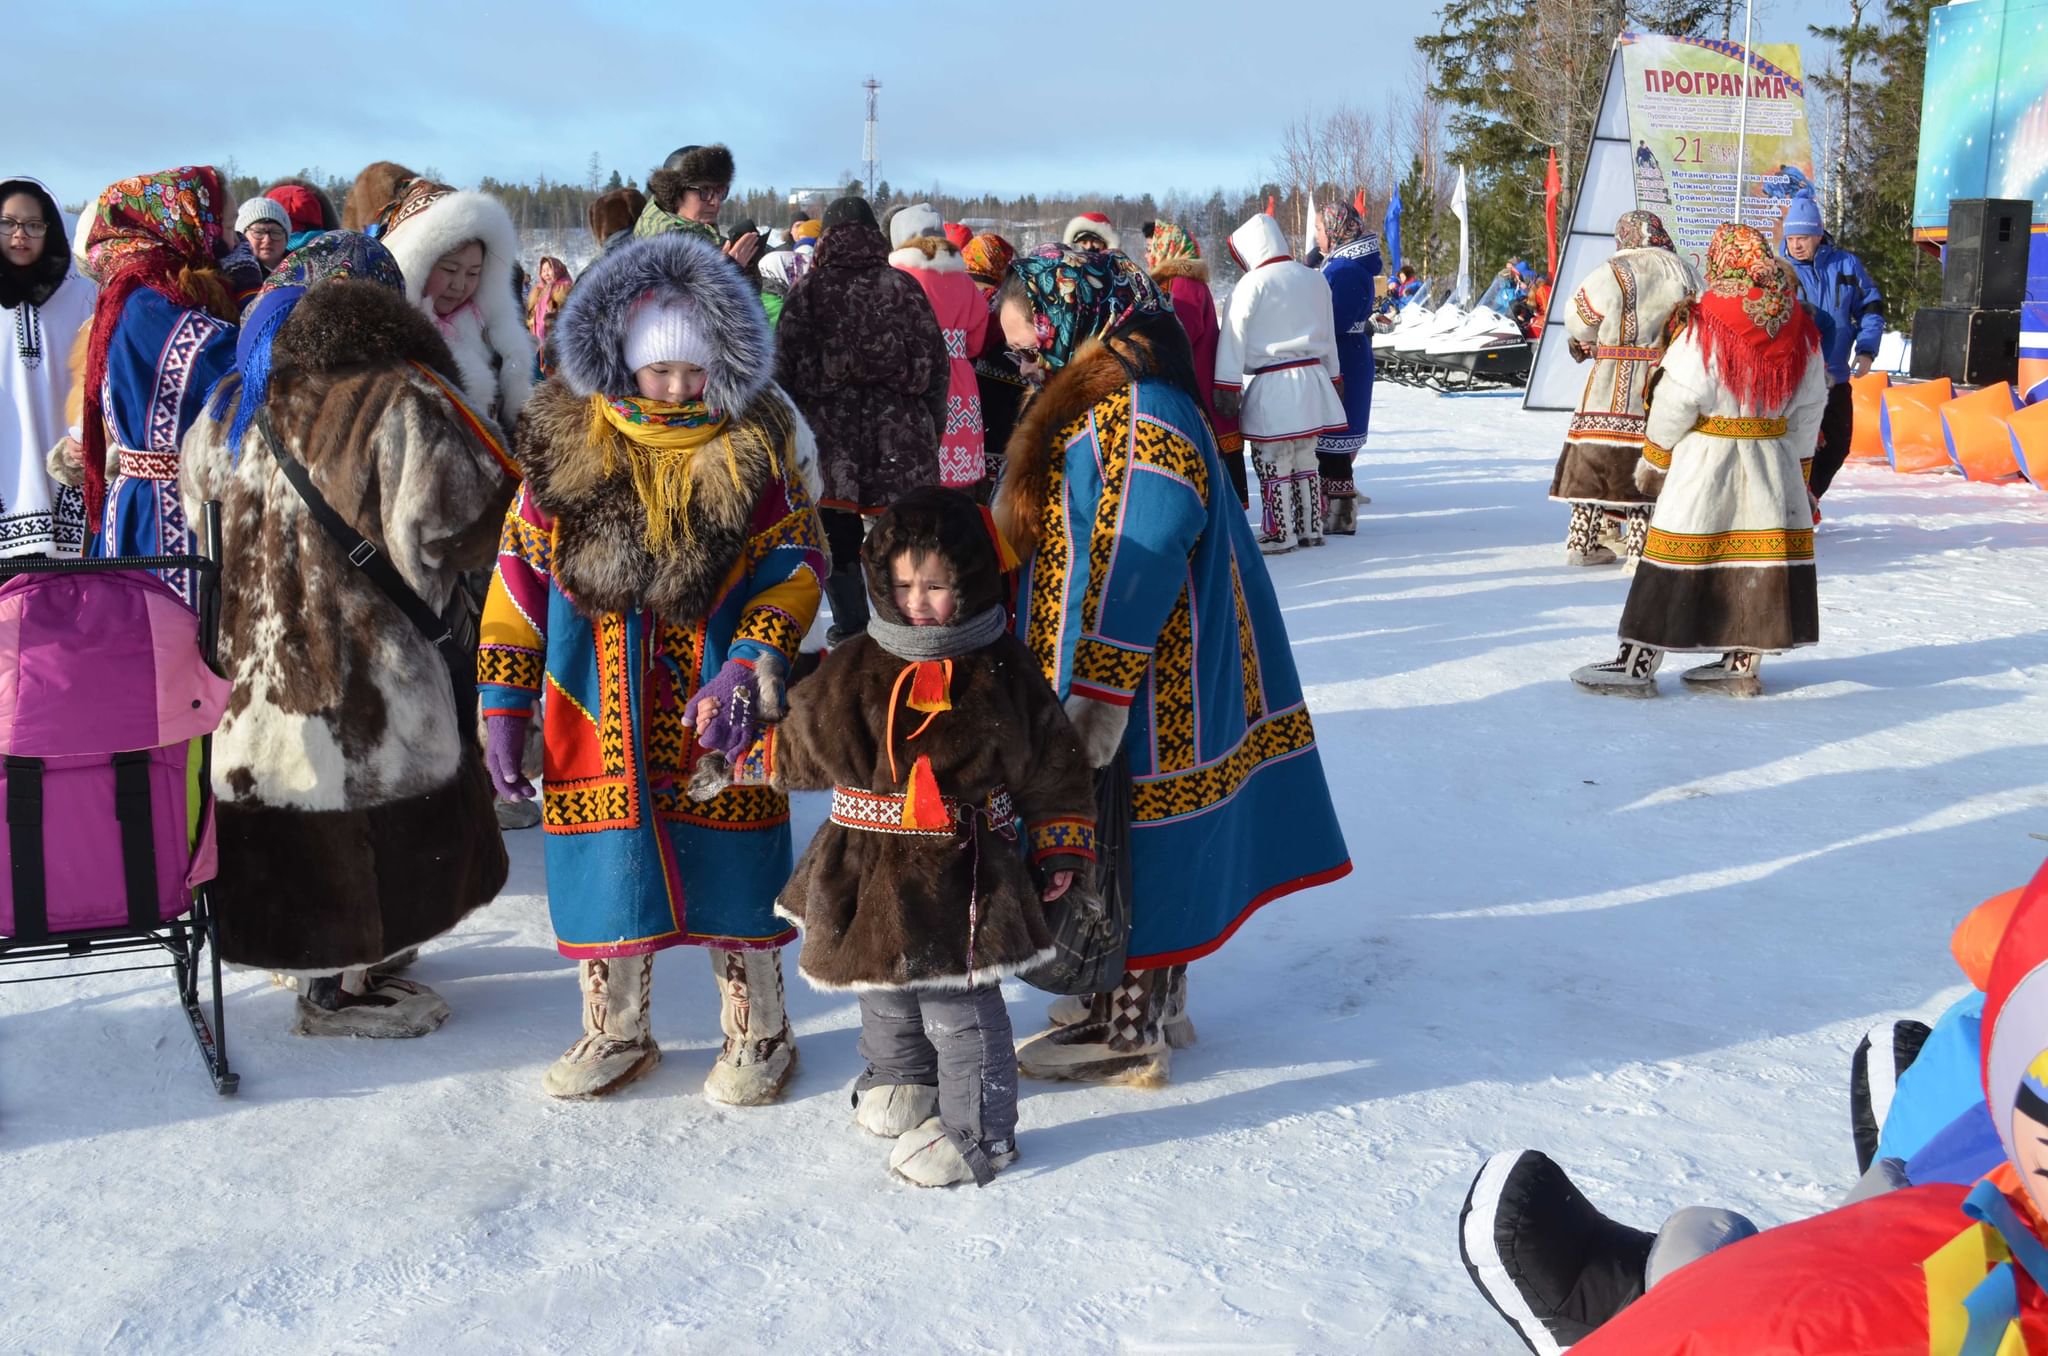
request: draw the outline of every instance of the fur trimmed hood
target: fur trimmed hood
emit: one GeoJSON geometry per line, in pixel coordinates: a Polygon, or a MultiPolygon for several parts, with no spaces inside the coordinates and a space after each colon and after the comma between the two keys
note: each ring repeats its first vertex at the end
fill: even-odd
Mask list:
{"type": "Polygon", "coordinates": [[[965,272],[965,263],[958,248],[942,237],[924,236],[909,241],[889,253],[887,260],[890,265],[899,269],[928,271],[942,273],[965,272]]]}
{"type": "Polygon", "coordinates": [[[343,229],[361,231],[377,219],[385,207],[397,196],[400,184],[417,177],[413,171],[397,163],[386,160],[372,163],[359,172],[346,195],[341,220],[343,229]]]}
{"type": "Polygon", "coordinates": [[[1007,445],[1004,471],[993,501],[993,513],[999,529],[1020,558],[1028,559],[1039,542],[1049,487],[1053,442],[1058,431],[1125,386],[1158,372],[1158,363],[1150,339],[1140,334],[1117,337],[1114,349],[1098,337],[1084,342],[1066,366],[1056,371],[1023,407],[1007,445]]]}
{"type": "Polygon", "coordinates": [[[1207,261],[1199,258],[1176,258],[1164,261],[1149,270],[1154,282],[1163,288],[1173,279],[1186,278],[1205,286],[1209,284],[1210,274],[1207,261]]]}
{"type": "Polygon", "coordinates": [[[519,256],[518,235],[508,211],[497,199],[478,192],[458,191],[444,195],[379,238],[399,264],[406,281],[406,298],[424,312],[431,307],[421,296],[429,274],[441,257],[471,241],[481,242],[486,257],[474,300],[483,317],[483,340],[498,361],[495,392],[477,389],[487,379],[464,363],[464,390],[473,405],[510,423],[531,393],[535,346],[524,322],[520,299],[514,294],[513,271],[519,256]]]}
{"type": "Polygon", "coordinates": [[[632,307],[649,294],[675,295],[692,301],[712,342],[705,398],[713,408],[736,412],[747,409],[775,377],[776,343],[757,295],[720,251],[695,237],[670,233],[636,240],[605,255],[582,275],[555,323],[558,370],[573,395],[629,395],[636,391],[634,376],[624,357],[632,307]]]}
{"type": "Polygon", "coordinates": [[[649,608],[674,622],[703,618],[716,602],[727,574],[744,553],[756,506],[765,487],[790,464],[801,470],[806,429],[791,403],[778,388],[765,387],[733,422],[762,436],[730,438],[731,456],[697,455],[688,470],[693,482],[686,530],[658,556],[645,547],[647,515],[624,461],[637,454],[628,446],[614,445],[608,470],[606,446],[592,443],[589,397],[575,393],[560,374],[540,386],[518,423],[515,450],[532,502],[556,522],[553,578],[587,616],[649,608]]]}

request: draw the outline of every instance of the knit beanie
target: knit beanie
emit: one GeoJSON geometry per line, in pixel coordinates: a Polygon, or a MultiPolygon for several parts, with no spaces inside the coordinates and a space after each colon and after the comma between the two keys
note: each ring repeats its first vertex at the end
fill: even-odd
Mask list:
{"type": "Polygon", "coordinates": [[[1062,235],[1063,244],[1076,245],[1077,237],[1083,234],[1090,234],[1102,239],[1109,249],[1120,249],[1120,238],[1107,216],[1099,212],[1087,212],[1076,216],[1069,221],[1062,235]]]}
{"type": "Polygon", "coordinates": [[[1794,197],[1788,205],[1784,221],[1783,233],[1785,237],[1825,235],[1819,205],[1812,197],[1794,197]]]}
{"type": "Polygon", "coordinates": [[[822,219],[822,227],[827,230],[842,224],[857,223],[878,229],[871,206],[863,197],[849,196],[836,200],[828,206],[822,219]]]}
{"type": "Polygon", "coordinates": [[[629,314],[624,356],[626,368],[635,372],[654,363],[681,362],[703,367],[708,365],[712,355],[711,344],[695,303],[679,295],[645,299],[636,304],[629,314]]]}
{"type": "Polygon", "coordinates": [[[889,228],[891,248],[900,248],[913,240],[928,236],[942,236],[943,224],[940,214],[927,201],[903,206],[891,216],[889,228]]]}
{"type": "Polygon", "coordinates": [[[290,216],[282,204],[266,196],[255,196],[244,201],[239,208],[234,225],[237,234],[243,234],[256,222],[265,220],[278,224],[288,235],[291,230],[290,216]]]}
{"type": "Polygon", "coordinates": [[[791,239],[798,244],[805,242],[816,243],[822,234],[823,225],[820,219],[813,218],[796,223],[791,229],[791,239]]]}

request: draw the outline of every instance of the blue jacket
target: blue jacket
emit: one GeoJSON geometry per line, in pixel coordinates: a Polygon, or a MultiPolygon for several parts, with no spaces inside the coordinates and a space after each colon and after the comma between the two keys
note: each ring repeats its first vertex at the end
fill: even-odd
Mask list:
{"type": "Polygon", "coordinates": [[[1786,254],[1785,258],[1798,276],[1802,298],[1829,317],[1834,324],[1831,337],[1824,332],[1824,353],[1830,384],[1848,380],[1850,352],[1877,354],[1884,329],[1883,300],[1877,286],[1860,259],[1824,237],[1812,261],[1801,262],[1786,254]]]}

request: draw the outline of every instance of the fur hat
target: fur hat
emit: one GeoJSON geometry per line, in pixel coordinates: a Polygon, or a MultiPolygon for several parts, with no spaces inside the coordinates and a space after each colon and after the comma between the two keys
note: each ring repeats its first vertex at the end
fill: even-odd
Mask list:
{"type": "Polygon", "coordinates": [[[729,187],[735,176],[735,161],[729,149],[721,144],[702,145],[692,144],[678,148],[668,156],[661,167],[661,171],[678,174],[687,185],[707,183],[729,187]]]}
{"type": "Polygon", "coordinates": [[[836,200],[827,207],[821,221],[821,232],[835,226],[851,223],[858,223],[873,227],[877,226],[872,209],[865,198],[857,196],[847,196],[836,200]]]}
{"type": "Polygon", "coordinates": [[[267,196],[256,196],[245,200],[240,206],[234,224],[236,234],[245,234],[252,225],[261,220],[268,220],[280,226],[288,234],[294,229],[288,211],[281,203],[267,196]]]}
{"type": "Polygon", "coordinates": [[[413,171],[395,162],[379,160],[364,168],[355,179],[346,197],[341,219],[343,229],[361,231],[366,229],[398,195],[399,189],[405,182],[418,177],[413,171]]]}
{"type": "Polygon", "coordinates": [[[688,299],[703,340],[703,356],[695,362],[707,371],[705,402],[718,409],[741,412],[773,381],[775,346],[765,313],[752,287],[721,251],[701,239],[677,233],[666,233],[621,245],[587,268],[553,325],[558,377],[574,395],[626,395],[637,389],[628,352],[640,302],[688,299]]]}
{"type": "Polygon", "coordinates": [[[1107,216],[1099,212],[1086,212],[1072,218],[1067,224],[1062,234],[1062,242],[1069,245],[1076,245],[1080,235],[1092,235],[1102,240],[1109,249],[1121,249],[1120,237],[1107,216]]]}
{"type": "Polygon", "coordinates": [[[634,372],[657,363],[685,363],[702,368],[708,365],[711,347],[699,318],[696,305],[686,297],[656,294],[635,304],[629,310],[623,358],[626,367],[634,372]]]}
{"type": "Polygon", "coordinates": [[[901,248],[912,240],[927,236],[943,236],[943,223],[940,214],[926,201],[901,207],[891,214],[889,221],[889,235],[892,248],[901,248]]]}
{"type": "Polygon", "coordinates": [[[587,223],[596,243],[601,244],[620,230],[631,230],[645,208],[646,196],[636,188],[627,186],[600,194],[592,200],[587,209],[587,223]]]}

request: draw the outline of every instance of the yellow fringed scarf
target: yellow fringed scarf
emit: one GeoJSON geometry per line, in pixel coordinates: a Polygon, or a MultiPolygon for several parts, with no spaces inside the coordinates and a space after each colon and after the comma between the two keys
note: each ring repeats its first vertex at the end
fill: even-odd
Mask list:
{"type": "Polygon", "coordinates": [[[590,445],[601,453],[603,474],[612,476],[622,455],[646,517],[644,545],[654,553],[672,546],[679,526],[685,542],[694,540],[688,517],[699,456],[714,446],[720,449],[735,488],[744,488],[733,436],[760,438],[761,433],[743,425],[736,431],[730,418],[695,402],[684,406],[640,398],[612,399],[600,393],[590,396],[591,418],[590,445]]]}

